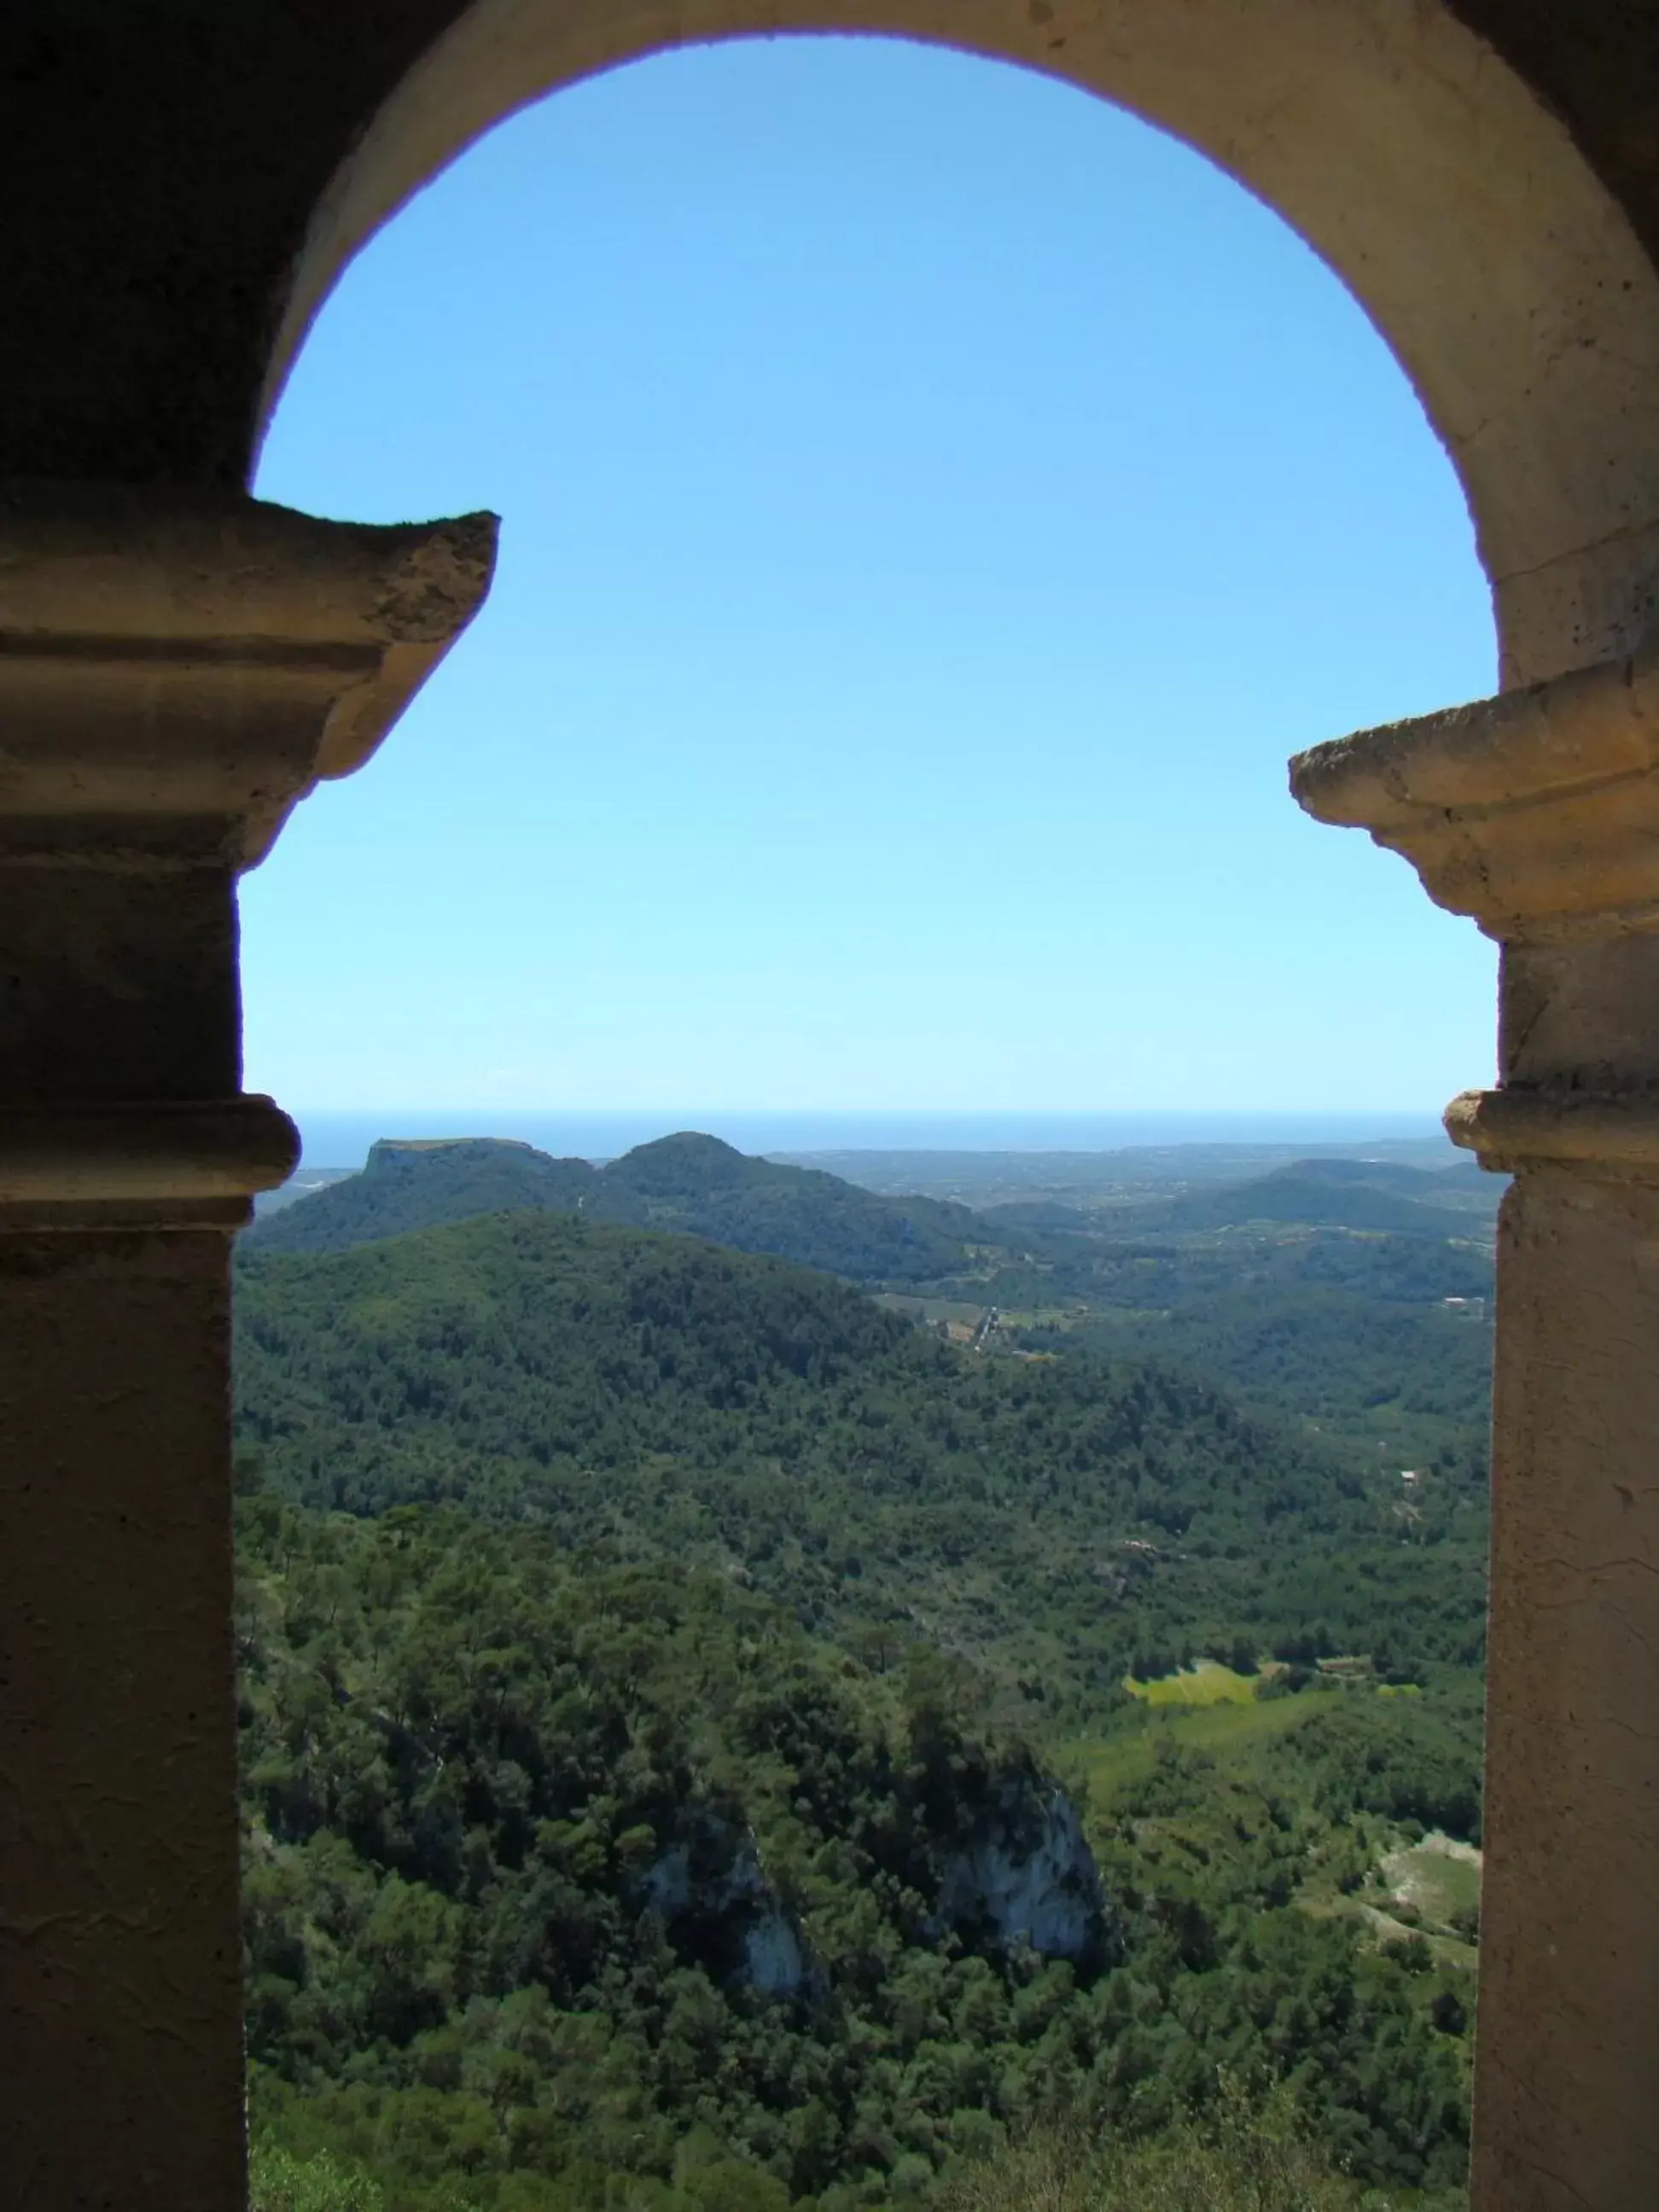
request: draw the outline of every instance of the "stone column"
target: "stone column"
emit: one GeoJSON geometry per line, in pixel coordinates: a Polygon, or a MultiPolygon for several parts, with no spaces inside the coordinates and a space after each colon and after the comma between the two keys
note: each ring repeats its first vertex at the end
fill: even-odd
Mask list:
{"type": "Polygon", "coordinates": [[[1498,1088],[1453,1101],[1447,1128],[1487,1167],[1513,1174],[1499,1220],[1488,1664],[1486,1856],[1476,2076],[1473,2212],[1632,2212],[1659,2201],[1659,652],[1647,647],[1630,659],[1315,750],[1291,764],[1295,795],[1320,819],[1359,825],[1410,859],[1440,904],[1472,915],[1502,944],[1498,1088]]]}
{"type": "Polygon", "coordinates": [[[254,1192],[282,1180],[295,1159],[295,1132],[269,1099],[241,1095],[234,883],[310,784],[360,762],[483,597],[493,540],[490,519],[384,530],[328,524],[245,500],[183,504],[134,493],[0,486],[0,2195],[20,2212],[228,2212],[244,2197],[228,1443],[228,1250],[254,1192]]]}

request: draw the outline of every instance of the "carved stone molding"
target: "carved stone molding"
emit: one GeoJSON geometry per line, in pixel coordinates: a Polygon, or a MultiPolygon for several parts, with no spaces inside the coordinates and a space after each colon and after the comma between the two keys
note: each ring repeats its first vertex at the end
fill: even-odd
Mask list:
{"type": "Polygon", "coordinates": [[[1557,1169],[1601,1181],[1659,1181],[1659,635],[1627,657],[1423,718],[1358,733],[1301,755],[1290,764],[1293,795],[1318,820],[1366,829],[1376,842],[1407,858],[1437,903],[1469,916],[1503,945],[1499,1048],[1503,1088],[1462,1094],[1445,1111],[1450,1137],[1498,1172],[1557,1169]]]}
{"type": "Polygon", "coordinates": [[[282,1181],[296,1158],[295,1132],[270,1100],[241,1096],[235,876],[264,855],[293,805],[318,782],[361,765],[480,605],[489,586],[496,527],[491,516],[381,528],[325,521],[244,498],[16,483],[0,486],[0,1231],[234,1228],[246,1218],[251,1194],[282,1181]]]}
{"type": "Polygon", "coordinates": [[[1291,793],[1307,812],[1328,823],[1366,828],[1375,841],[1408,859],[1438,904],[1472,916],[1490,936],[1513,942],[1595,938],[1659,927],[1659,637],[1627,657],[1425,717],[1357,733],[1304,753],[1291,763],[1291,793]]]}
{"type": "Polygon", "coordinates": [[[1516,1172],[1542,1167],[1565,1168],[1613,1180],[1659,1181],[1659,1097],[1510,1089],[1461,1093],[1445,1109],[1444,1126],[1454,1144],[1476,1153],[1482,1166],[1495,1172],[1516,1172]]]}
{"type": "Polygon", "coordinates": [[[243,1094],[222,1101],[173,1104],[62,1106],[48,1112],[0,1109],[0,1229],[143,1226],[238,1227],[245,1220],[251,1195],[283,1182],[299,1160],[299,1135],[289,1118],[266,1096],[243,1094]]]}
{"type": "Polygon", "coordinates": [[[343,775],[362,764],[483,602],[490,578],[497,523],[492,515],[388,527],[328,522],[259,501],[160,495],[143,489],[15,483],[0,487],[0,852],[41,859],[98,854],[110,864],[216,861],[242,867],[263,856],[290,806],[319,779],[343,775]]]}

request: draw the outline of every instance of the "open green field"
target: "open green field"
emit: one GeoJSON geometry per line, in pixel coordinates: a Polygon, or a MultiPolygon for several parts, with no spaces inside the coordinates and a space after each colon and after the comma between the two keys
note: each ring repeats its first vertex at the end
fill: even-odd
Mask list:
{"type": "MultiPolygon", "coordinates": [[[[1097,1847],[1121,1847],[1124,1832],[1112,1832],[1123,1811],[1170,1748],[1200,1754],[1216,1767],[1213,1795],[1189,1815],[1163,1814],[1133,1821],[1134,1848],[1186,1877],[1226,1855],[1238,1830],[1234,1815],[1253,1789],[1273,1787],[1276,1745],[1318,1716],[1353,1700],[1375,1698],[1375,1685],[1334,1685],[1263,1700],[1238,1692],[1249,1681],[1222,1667],[1211,1666],[1151,1684],[1129,1685],[1143,1700],[1144,1719],[1106,1735],[1074,1738],[1063,1746],[1059,1771],[1086,1808],[1085,1820],[1097,1847]],[[1194,1701],[1194,1677],[1201,1674],[1207,1704],[1194,1701]]],[[[1443,1833],[1366,1815],[1354,1826],[1365,1838],[1363,1858],[1354,1862],[1346,1821],[1310,1826],[1308,1862],[1297,1885],[1297,1905],[1316,1918],[1338,1917],[1362,1923],[1372,1944],[1386,1948],[1420,1936],[1437,1969],[1472,1972],[1477,1960],[1473,1914],[1478,1911],[1481,1858],[1474,1847],[1443,1833]]]]}
{"type": "Polygon", "coordinates": [[[1154,1707],[1204,1708],[1224,1703],[1249,1704],[1255,1702],[1259,1677],[1242,1675],[1222,1663],[1207,1659],[1174,1674],[1142,1682],[1126,1677],[1123,1686],[1132,1694],[1154,1707]]]}
{"type": "Polygon", "coordinates": [[[1146,1726],[1108,1736],[1073,1739],[1061,1747],[1067,1771],[1082,1778],[1091,1813],[1098,1819],[1109,1811],[1113,1795],[1154,1771],[1160,1741],[1170,1741],[1226,1761],[1231,1753],[1247,1753],[1250,1747],[1290,1732],[1322,1708],[1321,1695],[1304,1695],[1262,1701],[1219,1695],[1206,1705],[1162,1699],[1153,1702],[1146,1726]]]}
{"type": "Polygon", "coordinates": [[[983,1304],[939,1297],[922,1297],[900,1293],[878,1292],[874,1302],[888,1310],[932,1323],[955,1322],[976,1328],[983,1319],[987,1310],[983,1304]]]}

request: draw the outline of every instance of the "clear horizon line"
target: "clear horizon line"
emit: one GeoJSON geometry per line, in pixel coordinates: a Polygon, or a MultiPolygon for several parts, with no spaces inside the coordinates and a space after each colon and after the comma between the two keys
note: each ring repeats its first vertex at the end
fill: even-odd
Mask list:
{"type": "Polygon", "coordinates": [[[287,1105],[288,1112],[359,1116],[394,1111],[422,1115],[483,1112],[509,1116],[630,1118],[690,1114],[753,1116],[847,1118],[1110,1119],[1144,1115],[1171,1120],[1219,1117],[1328,1119],[1376,1115],[1389,1119],[1424,1118],[1439,1123],[1444,1102],[1431,1106],[1217,1105],[1168,1107],[1154,1104],[1105,1107],[1026,1106],[846,1106],[687,1103],[586,1105],[511,1104],[487,1101],[430,1103],[405,1099],[356,1103],[307,1103],[287,1105]]]}

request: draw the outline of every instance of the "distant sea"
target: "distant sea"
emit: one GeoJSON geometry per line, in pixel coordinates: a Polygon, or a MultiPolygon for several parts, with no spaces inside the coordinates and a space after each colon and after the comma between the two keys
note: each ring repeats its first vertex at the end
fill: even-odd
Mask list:
{"type": "Polygon", "coordinates": [[[556,1156],[604,1160],[665,1134],[690,1129],[716,1135],[747,1153],[790,1153],[856,1151],[1109,1152],[1132,1147],[1188,1144],[1361,1145],[1376,1140],[1433,1140],[1442,1136],[1437,1114],[1177,1112],[1055,1113],[726,1111],[700,1109],[597,1113],[389,1108],[371,1111],[290,1109],[302,1133],[304,1164],[313,1169],[356,1170],[378,1138],[483,1136],[520,1139],[556,1156]]]}

